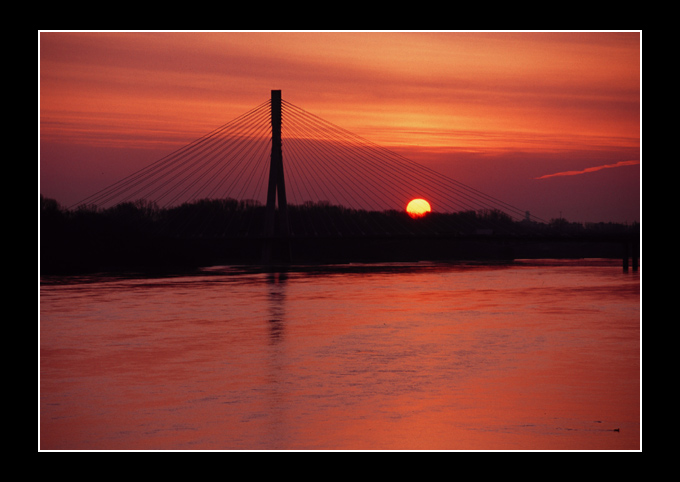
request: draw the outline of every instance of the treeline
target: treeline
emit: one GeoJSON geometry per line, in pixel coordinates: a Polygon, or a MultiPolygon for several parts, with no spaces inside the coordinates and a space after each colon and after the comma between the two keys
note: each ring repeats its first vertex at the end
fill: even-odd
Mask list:
{"type": "MultiPolygon", "coordinates": [[[[82,205],[72,210],[62,208],[55,199],[41,197],[41,229],[46,233],[58,233],[68,230],[84,235],[101,232],[110,235],[154,235],[176,237],[256,237],[264,234],[265,208],[261,203],[251,200],[239,201],[232,199],[209,200],[205,199],[168,208],[160,208],[154,203],[143,200],[122,203],[110,208],[102,209],[92,205],[82,205]]],[[[449,234],[454,235],[484,234],[563,233],[582,234],[586,233],[607,234],[624,233],[638,230],[640,226],[615,223],[578,223],[560,219],[553,219],[547,223],[525,220],[515,221],[506,213],[496,210],[463,211],[451,214],[433,213],[419,219],[411,219],[404,211],[370,211],[350,209],[324,202],[288,206],[288,223],[291,234],[295,236],[357,236],[449,234]]],[[[281,221],[277,212],[277,224],[281,221]]]]}
{"type": "MultiPolygon", "coordinates": [[[[65,210],[56,200],[41,197],[40,224],[41,271],[45,273],[193,266],[218,262],[250,262],[259,260],[261,246],[257,241],[264,236],[266,208],[256,201],[218,200],[202,200],[168,208],[160,208],[153,203],[142,200],[124,203],[106,209],[85,205],[65,210]]],[[[569,223],[562,219],[552,220],[548,223],[538,223],[525,220],[515,221],[506,214],[497,210],[468,211],[450,214],[432,213],[420,219],[411,219],[405,212],[354,210],[321,202],[288,206],[288,224],[292,237],[302,240],[298,243],[300,256],[315,254],[317,259],[348,257],[362,256],[365,260],[394,257],[386,248],[390,243],[373,241],[382,238],[436,237],[443,235],[450,237],[474,234],[491,236],[499,234],[618,233],[628,232],[638,227],[609,223],[589,224],[569,223]]],[[[420,255],[421,249],[411,243],[405,251],[403,241],[398,248],[410,256],[420,255]]],[[[437,243],[428,246],[434,256],[449,249],[450,244],[437,243]]],[[[277,211],[277,233],[282,219],[277,211]]]]}

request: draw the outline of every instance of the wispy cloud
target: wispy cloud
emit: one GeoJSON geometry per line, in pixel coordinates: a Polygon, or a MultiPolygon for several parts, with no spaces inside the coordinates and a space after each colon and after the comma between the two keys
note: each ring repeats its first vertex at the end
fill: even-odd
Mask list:
{"type": "Polygon", "coordinates": [[[598,171],[604,169],[613,168],[632,165],[636,165],[641,162],[638,160],[632,160],[628,161],[621,161],[614,164],[609,164],[587,168],[583,170],[575,171],[567,171],[550,174],[535,178],[533,179],[544,179],[552,177],[561,176],[569,176],[582,174],[592,172],[598,171]]]}

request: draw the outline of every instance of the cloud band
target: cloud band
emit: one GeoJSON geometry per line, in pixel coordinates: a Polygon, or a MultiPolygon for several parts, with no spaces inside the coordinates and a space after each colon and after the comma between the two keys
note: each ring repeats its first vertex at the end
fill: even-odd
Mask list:
{"type": "Polygon", "coordinates": [[[561,176],[566,176],[577,175],[592,172],[598,171],[604,169],[613,168],[632,165],[636,165],[641,162],[638,160],[633,160],[629,161],[621,161],[614,164],[609,164],[587,168],[583,170],[577,171],[567,171],[550,174],[539,177],[533,179],[544,179],[552,177],[561,176]]]}

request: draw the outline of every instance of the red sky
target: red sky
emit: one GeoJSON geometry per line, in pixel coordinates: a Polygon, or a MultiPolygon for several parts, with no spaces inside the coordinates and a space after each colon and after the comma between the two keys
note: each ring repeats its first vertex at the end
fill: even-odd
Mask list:
{"type": "Polygon", "coordinates": [[[641,128],[641,32],[214,32],[39,32],[39,193],[69,206],[268,100],[272,89],[280,89],[284,99],[330,122],[547,220],[563,215],[569,221],[630,222],[640,220],[641,128]]]}

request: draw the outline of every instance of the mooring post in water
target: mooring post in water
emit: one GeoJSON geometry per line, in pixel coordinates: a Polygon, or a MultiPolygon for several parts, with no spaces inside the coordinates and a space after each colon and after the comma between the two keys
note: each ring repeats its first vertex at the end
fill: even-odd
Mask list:
{"type": "Polygon", "coordinates": [[[639,241],[634,239],[630,241],[625,241],[623,244],[623,254],[622,259],[623,271],[626,272],[629,270],[629,264],[632,264],[632,268],[634,272],[637,272],[639,268],[639,241]]]}
{"type": "Polygon", "coordinates": [[[281,90],[271,90],[271,111],[272,145],[268,186],[263,249],[262,260],[267,264],[271,262],[274,254],[273,250],[276,238],[276,203],[278,197],[278,206],[280,238],[280,246],[283,248],[281,254],[289,261],[290,256],[288,215],[282,156],[281,126],[282,128],[281,90]]]}
{"type": "Polygon", "coordinates": [[[627,273],[629,266],[628,253],[629,255],[629,243],[626,241],[623,242],[622,251],[622,263],[623,271],[627,273]]]}

